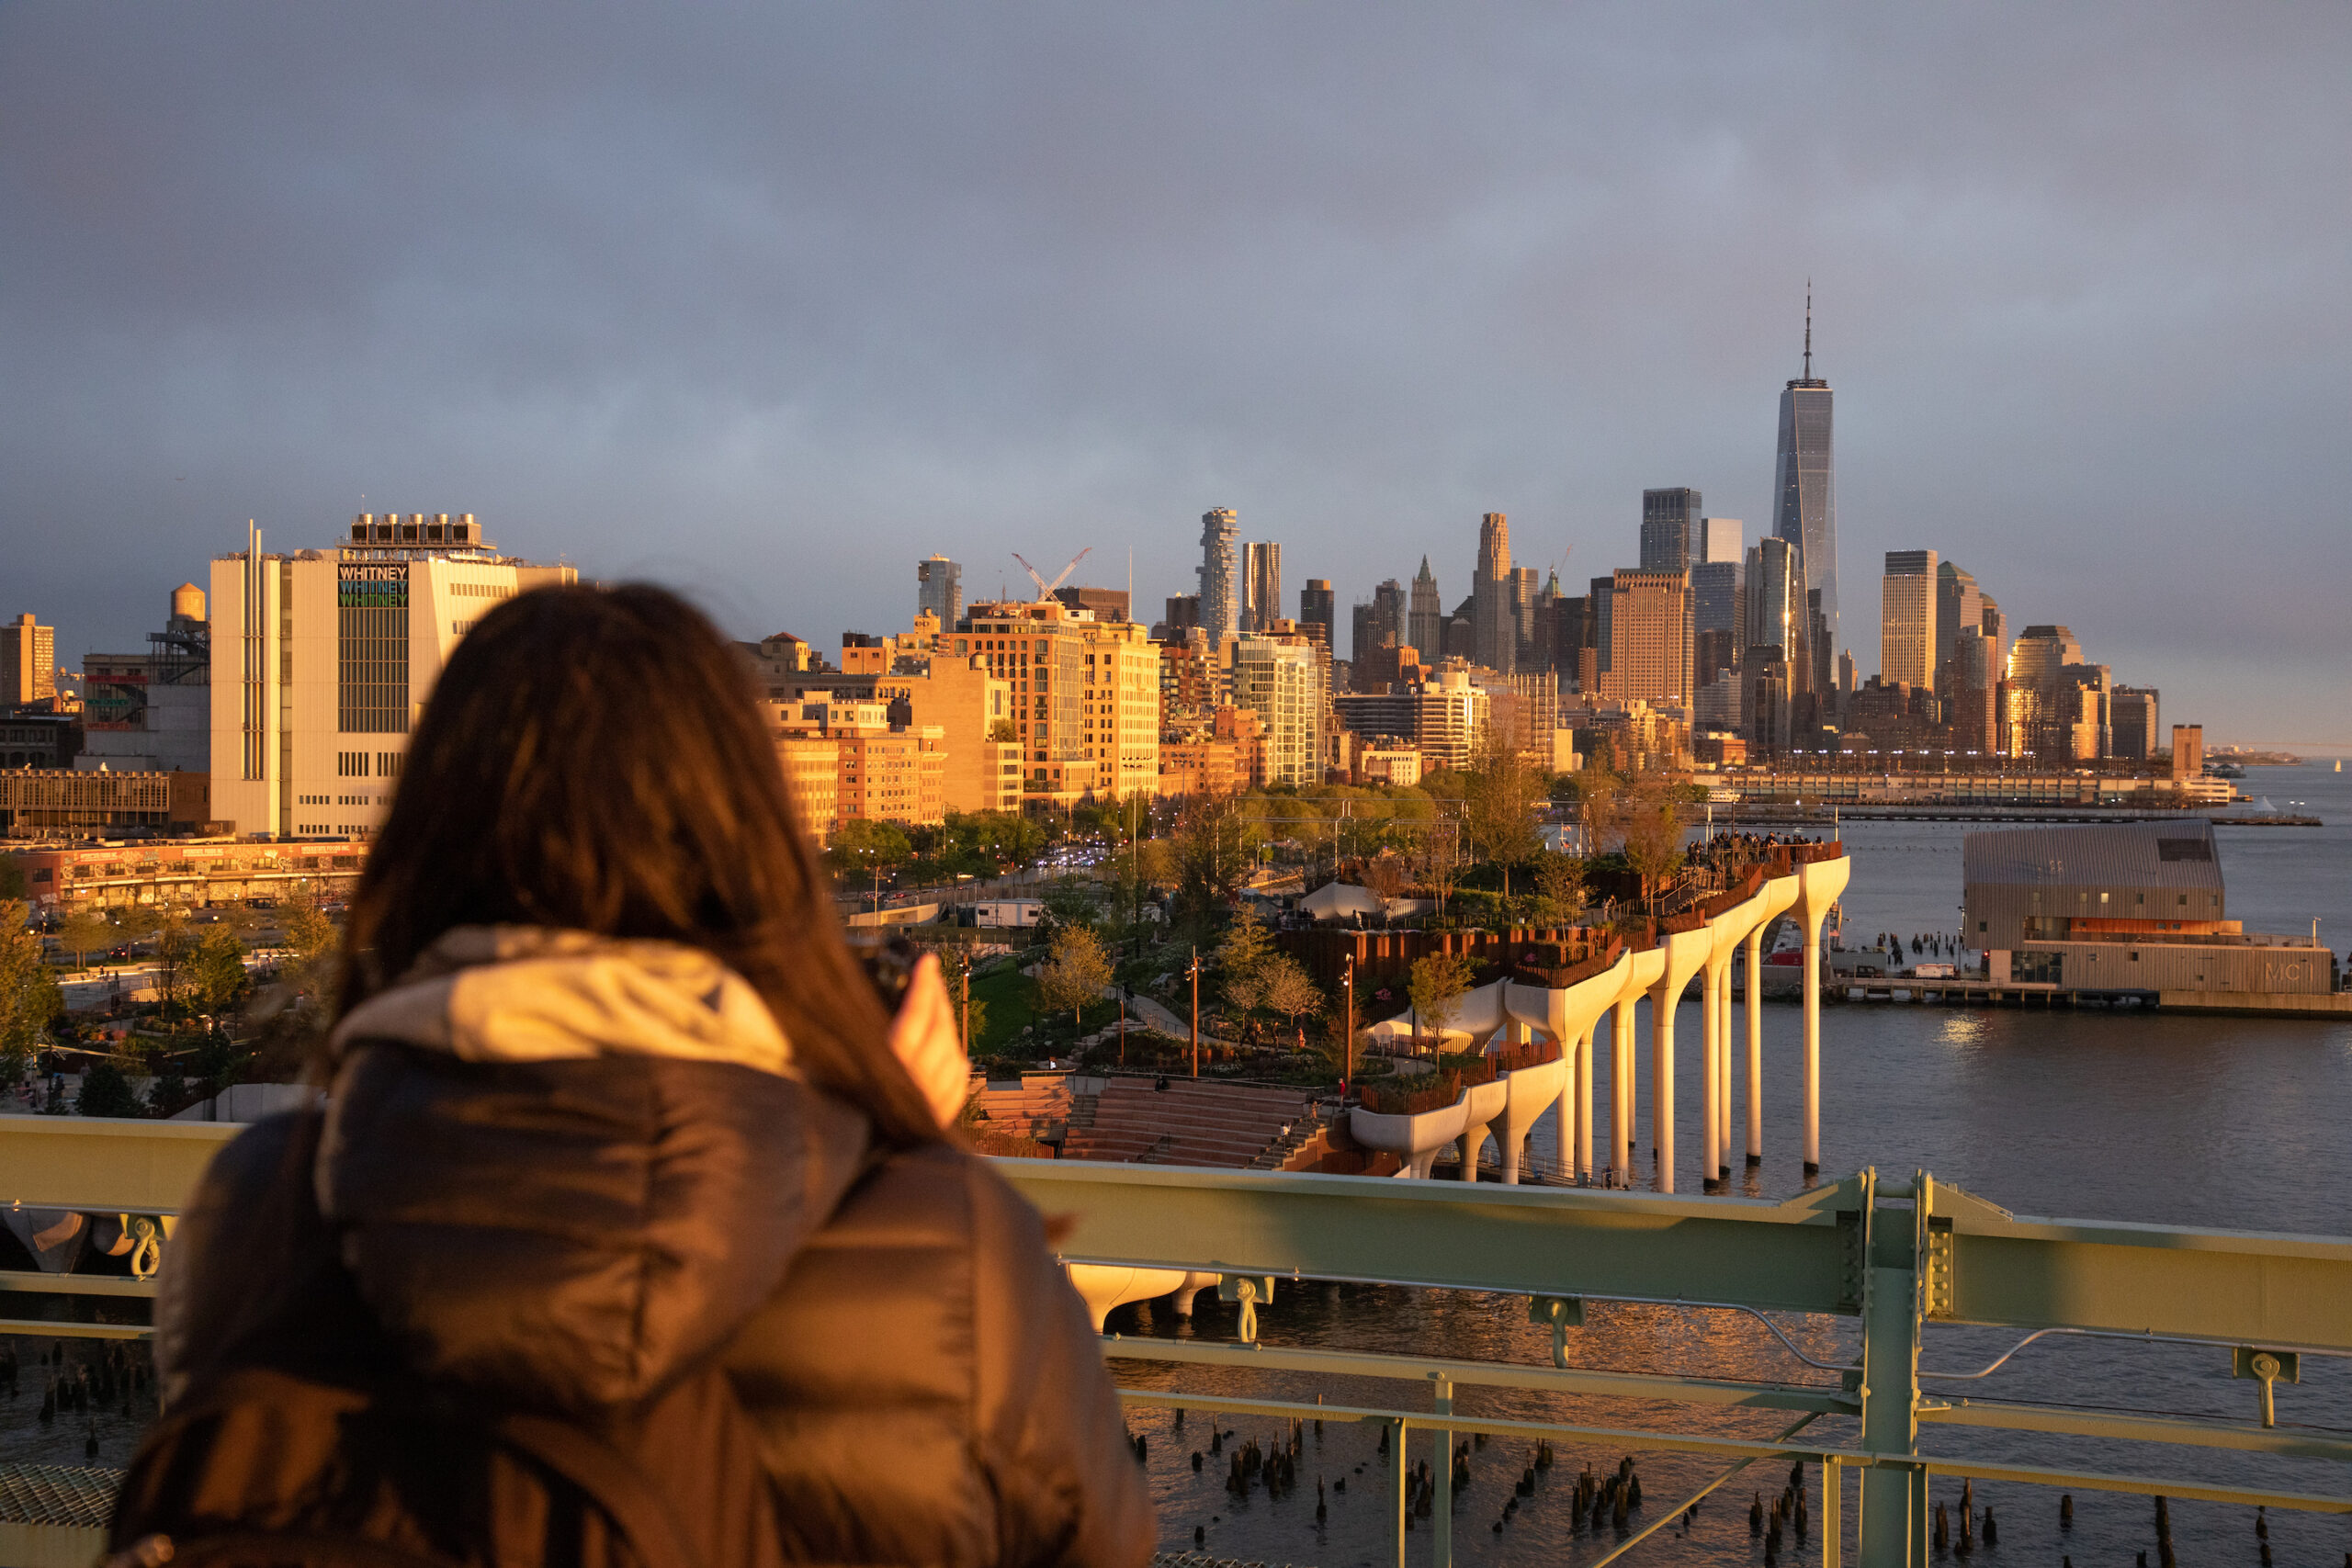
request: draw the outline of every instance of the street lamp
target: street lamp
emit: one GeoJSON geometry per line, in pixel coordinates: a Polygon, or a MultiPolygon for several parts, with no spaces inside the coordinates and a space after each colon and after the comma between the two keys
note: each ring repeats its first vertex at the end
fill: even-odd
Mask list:
{"type": "Polygon", "coordinates": [[[1200,964],[1197,945],[1192,949],[1192,956],[1188,973],[1191,979],[1192,1001],[1191,1028],[1191,1076],[1196,1080],[1199,1076],[1200,1030],[1199,988],[1200,964]]]}
{"type": "Polygon", "coordinates": [[[1344,1011],[1343,1069],[1340,1091],[1342,1100],[1346,1100],[1352,1076],[1353,1008],[1352,985],[1355,955],[1351,953],[1345,956],[1342,981],[1344,1011]]]}

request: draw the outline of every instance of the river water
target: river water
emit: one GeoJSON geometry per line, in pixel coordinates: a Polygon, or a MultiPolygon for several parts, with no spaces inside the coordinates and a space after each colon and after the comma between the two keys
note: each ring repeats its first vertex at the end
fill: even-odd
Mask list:
{"type": "MultiPolygon", "coordinates": [[[[2021,1213],[2352,1235],[2352,1026],[2283,1021],[1858,1004],[1824,1011],[1823,1172],[1832,1179],[1867,1165],[1897,1179],[1921,1168],[2021,1213]]],[[[1295,1494],[1230,1495],[1222,1454],[1193,1472],[1189,1454],[1208,1446],[1213,1396],[1249,1393],[1343,1404],[1426,1404],[1422,1389],[1368,1380],[1335,1382],[1119,1360],[1123,1383],[1194,1392],[1182,1432],[1168,1410],[1136,1410],[1168,1550],[1190,1549],[1196,1525],[1215,1556],[1327,1566],[1386,1562],[1392,1503],[1373,1430],[1334,1423],[1306,1438],[1295,1494]],[[1327,1518],[1315,1522],[1317,1478],[1330,1482],[1327,1518]]],[[[1547,1364],[1549,1331],[1526,1324],[1524,1298],[1312,1284],[1281,1292],[1260,1320],[1265,1342],[1547,1364]]],[[[2352,931],[2352,779],[2309,768],[2250,770],[2247,794],[2307,802],[2324,829],[2219,829],[2230,914],[2256,929],[2304,931],[2314,915],[2341,949],[2352,931]]],[[[2038,1342],[1989,1379],[1929,1391],[2248,1418],[2255,1385],[2231,1381],[2226,1350],[2060,1338],[2038,1342]]],[[[1572,1365],[1795,1382],[1817,1379],[1750,1317],[1595,1302],[1569,1340],[1572,1365]]],[[[1612,1471],[1622,1451],[1559,1448],[1560,1465],[1498,1534],[1527,1454],[1499,1441],[1476,1452],[1454,1524],[1457,1561],[1494,1564],[1590,1563],[1621,1539],[1572,1525],[1564,1495],[1579,1466],[1612,1471]]],[[[1849,824],[1854,874],[1845,902],[1849,935],[1956,930],[1962,823],[1849,824]]],[[[2342,1465],[1928,1427],[1926,1450],[2329,1494],[2352,1493],[2342,1465]]],[[[1986,1562],[2132,1566],[2142,1550],[2155,1562],[2151,1506],[2142,1497],[2079,1492],[2072,1530],[2059,1530],[2056,1496],[2038,1488],[1993,1483],[1975,1490],[1999,1518],[1999,1545],[1978,1550],[1986,1562]]],[[[44,1378],[32,1358],[58,1342],[20,1339],[21,1391],[0,1401],[0,1460],[78,1466],[94,1431],[102,1465],[124,1464],[153,1409],[144,1392],[129,1410],[36,1421],[44,1378]]],[[[1713,1414],[1702,1407],[1461,1388],[1456,1408],[1481,1415],[1771,1438],[1792,1416],[1713,1414]]],[[[1747,1191],[1770,1200],[1802,1189],[1798,1010],[1766,1007],[1766,1156],[1747,1191]]],[[[1745,1517],[1751,1491],[1778,1492],[1787,1470],[1758,1465],[1716,1495],[1687,1534],[1667,1530],[1634,1549],[1634,1562],[1760,1564],[1745,1517]]],[[[2181,1562],[2259,1563],[2251,1509],[2176,1503],[2172,1523],[2181,1562]]],[[[2305,1359],[2301,1385],[2279,1390],[2281,1422],[2352,1430],[2352,1363],[2305,1359]]],[[[2352,1547],[2352,1524],[2334,1517],[2284,1513],[2269,1521],[2276,1562],[2335,1568],[2352,1547]]],[[[1698,1190],[1699,1017],[1687,1004],[1678,1022],[1679,1186],[1698,1190]]],[[[1645,1501],[1635,1529],[1720,1474],[1723,1466],[1658,1452],[1638,1455],[1645,1501]]],[[[1233,1315],[1207,1293],[1190,1325],[1159,1308],[1123,1309],[1111,1326],[1129,1334],[1231,1338],[1233,1315]]],[[[1973,1371],[2014,1342],[2009,1332],[1939,1326],[1929,1328],[1923,1367],[1973,1371]]],[[[1854,1352],[1850,1323],[1788,1316],[1782,1326],[1815,1360],[1844,1361],[1854,1352]]],[[[1853,1422],[1824,1417],[1807,1433],[1826,1445],[1855,1446],[1853,1422]]],[[[1238,1416],[1221,1425],[1271,1447],[1277,1423],[1238,1416]]],[[[1645,1020],[1637,1100],[1645,1150],[1650,1102],[1645,1020]]],[[[1428,1525],[1410,1537],[1413,1561],[1427,1562],[1428,1525]]],[[[1550,1119],[1538,1131],[1539,1153],[1553,1154],[1550,1119]]],[[[1814,1561],[1818,1537],[1782,1560],[1814,1561]]],[[[1956,1505],[1958,1485],[1939,1483],[1935,1496],[1956,1505]]],[[[1818,1529],[1818,1471],[1806,1473],[1818,1529]]],[[[1605,1055],[1595,1100],[1609,1105],[1605,1055]]]]}
{"type": "MultiPolygon", "coordinates": [[[[1824,1010],[1821,1156],[1828,1179],[1869,1165],[1898,1179],[1922,1169],[2020,1213],[2352,1235],[2352,1024],[2094,1010],[2028,1011],[1872,1003],[1824,1010]]],[[[1169,1549],[1190,1548],[1196,1525],[1214,1555],[1329,1565],[1385,1562],[1393,1505],[1372,1430],[1332,1423],[1306,1438],[1295,1495],[1229,1495],[1223,1455],[1193,1472],[1188,1458],[1213,1429],[1204,1401],[1178,1433],[1168,1412],[1137,1410],[1169,1549]],[[1349,1483],[1315,1524],[1316,1478],[1349,1483]]],[[[2352,938],[2352,778],[2312,767],[2249,770],[2247,795],[2305,803],[2323,829],[2217,829],[2229,915],[2256,930],[2305,931],[2315,915],[2340,951],[2352,938]]],[[[1545,1364],[1550,1333],[1526,1323],[1524,1298],[1313,1284],[1261,1312],[1263,1341],[1545,1364]]],[[[2041,1341],[1980,1382],[1927,1382],[1929,1392],[2249,1419],[2256,1385],[2231,1380],[2227,1350],[2058,1337],[2041,1341]]],[[[1735,1314],[1593,1303],[1569,1347],[1575,1366],[1800,1382],[1817,1379],[1752,1320],[1735,1314]]],[[[1852,823],[1843,832],[1855,863],[1845,908],[1849,937],[1958,930],[1963,823],[1852,823]]],[[[1457,1561],[1498,1564],[1591,1562],[1621,1540],[1572,1526],[1565,1490],[1583,1462],[1611,1471],[1622,1454],[1562,1447],[1554,1477],[1496,1533],[1526,1452],[1498,1442],[1473,1454],[1472,1481],[1454,1514],[1457,1561]]],[[[1928,1427],[1925,1450],[2336,1495],[2352,1494],[2352,1475],[2334,1463],[1928,1427]]],[[[1987,1483],[1974,1493],[1999,1518],[1999,1544],[1977,1549],[1984,1562],[2132,1565],[2141,1551],[2156,1562],[2152,1504],[2137,1495],[2076,1493],[2072,1530],[2059,1529],[2057,1495],[2041,1488],[1987,1483]]],[[[1765,1009],[1765,1162],[1746,1182],[1750,1196],[1777,1199],[1801,1190],[1801,1012],[1776,1003],[1765,1009]]],[[[1774,1435],[1792,1416],[1713,1416],[1702,1408],[1459,1389],[1457,1410],[1608,1426],[1774,1435]]],[[[1133,1385],[1426,1408],[1421,1389],[1121,1361],[1115,1370],[1133,1385]]],[[[1716,1495],[1687,1535],[1669,1529],[1634,1548],[1633,1561],[1761,1563],[1746,1518],[1751,1492],[1777,1493],[1787,1469],[1758,1466],[1716,1495]]],[[[2260,1562],[2252,1509],[2174,1502],[2172,1529],[2181,1562],[2260,1562]]],[[[2352,1362],[2305,1358],[2301,1386],[2279,1388],[2279,1420],[2352,1434],[2352,1362]]],[[[1687,1002],[1678,1019],[1678,1186],[1699,1190],[1700,1014],[1687,1002]]],[[[2352,1549],[2352,1521],[2291,1512],[2268,1521],[2276,1562],[2335,1568],[2352,1549]]],[[[1720,1473],[1723,1466],[1661,1453],[1638,1456],[1646,1503],[1635,1529],[1720,1473]]],[[[1939,1325],[1928,1329],[1923,1368],[1975,1371],[2016,1341],[2014,1332],[1939,1325]]],[[[1233,1313],[1204,1298],[1194,1323],[1126,1308],[1110,1326],[1130,1333],[1229,1337],[1233,1313]]],[[[1856,1340],[1847,1321],[1787,1317],[1782,1325],[1818,1361],[1849,1359],[1856,1340]]],[[[1648,1149],[1647,1021],[1640,1035],[1637,1118],[1648,1149]]],[[[1826,1445],[1858,1442],[1851,1420],[1825,1417],[1808,1430],[1826,1445]]],[[[1277,1423],[1238,1416],[1225,1425],[1270,1444],[1277,1423]]],[[[1934,1495],[1958,1517],[1959,1484],[1939,1482],[1934,1495]]],[[[1427,1561],[1428,1521],[1411,1537],[1413,1560],[1427,1561]]],[[[1537,1133],[1539,1153],[1554,1154],[1548,1116],[1537,1133]]],[[[1816,1471],[1807,1472],[1816,1529],[1821,1506],[1816,1471]]],[[[1604,1053],[1595,1102],[1610,1104],[1604,1053]]],[[[1814,1561],[1818,1537],[1783,1560],[1814,1561]]],[[[1425,1438],[1410,1457],[1434,1459],[1425,1438]]]]}

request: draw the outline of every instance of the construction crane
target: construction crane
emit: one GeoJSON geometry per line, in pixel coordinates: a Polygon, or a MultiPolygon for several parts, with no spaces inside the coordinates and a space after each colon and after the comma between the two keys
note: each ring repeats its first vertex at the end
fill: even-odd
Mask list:
{"type": "Polygon", "coordinates": [[[1091,550],[1091,546],[1075,556],[1057,577],[1050,582],[1017,552],[1012,552],[1014,559],[1020,563],[1036,584],[1039,602],[1052,598],[1055,592],[1069,577],[1079,564],[1091,550]]]}

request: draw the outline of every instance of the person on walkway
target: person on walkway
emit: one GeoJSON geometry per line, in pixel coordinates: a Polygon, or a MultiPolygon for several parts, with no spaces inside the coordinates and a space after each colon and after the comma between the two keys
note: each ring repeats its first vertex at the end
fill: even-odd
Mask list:
{"type": "Polygon", "coordinates": [[[915,966],[895,1013],[850,951],[737,656],[702,615],[664,590],[543,587],[500,604],[458,645],[410,739],[396,796],[350,906],[322,1108],[257,1122],[218,1155],[164,1254],[155,1348],[165,1407],[122,1482],[111,1540],[121,1562],[474,1564],[483,1568],[765,1568],[781,1563],[1144,1564],[1154,1547],[1153,1512],[1085,1309],[1049,1256],[1042,1219],[988,1164],[949,1139],[969,1073],[934,961],[915,966]]]}

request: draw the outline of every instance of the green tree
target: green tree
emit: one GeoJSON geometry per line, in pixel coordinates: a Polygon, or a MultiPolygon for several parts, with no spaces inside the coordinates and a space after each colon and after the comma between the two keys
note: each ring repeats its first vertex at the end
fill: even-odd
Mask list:
{"type": "Polygon", "coordinates": [[[1434,952],[1415,962],[1410,971],[1407,994],[1413,1009],[1416,1032],[1442,1033],[1455,1017],[1461,998],[1469,991],[1472,974],[1471,961],[1464,954],[1434,952]]]}
{"type": "Polygon", "coordinates": [[[1260,974],[1259,987],[1262,1005],[1283,1019],[1286,1028],[1295,1029],[1302,1017],[1321,1012],[1326,1001],[1323,995],[1298,961],[1287,954],[1275,954],[1263,964],[1260,974]]]}
{"type": "Polygon", "coordinates": [[[10,1084],[19,1079],[28,1062],[45,1041],[50,1024],[63,1010],[62,992],[52,970],[44,963],[41,940],[28,926],[28,905],[21,899],[0,900],[0,1072],[10,1084]]]}
{"type": "Polygon", "coordinates": [[[1046,889],[1042,897],[1043,914],[1050,930],[1077,925],[1092,930],[1100,923],[1102,913],[1095,889],[1075,876],[1062,876],[1046,889]]]}
{"type": "Polygon", "coordinates": [[[1050,1010],[1069,1010],[1073,1014],[1074,1027],[1082,1027],[1083,1006],[1099,998],[1112,979],[1112,969],[1099,938],[1088,928],[1074,925],[1062,928],[1054,935],[1050,955],[1039,969],[1037,983],[1040,1006],[1050,1010]]]}
{"type": "Polygon", "coordinates": [[[92,1066],[85,1075],[76,1107],[80,1114],[89,1117],[136,1118],[141,1116],[144,1109],[124,1074],[111,1062],[102,1060],[92,1066]]]}
{"type": "Polygon", "coordinates": [[[888,876],[912,857],[912,845],[904,829],[894,823],[856,817],[840,823],[827,850],[827,858],[839,875],[863,879],[877,874],[888,876]]]}
{"type": "Polygon", "coordinates": [[[76,968],[85,967],[89,952],[104,949],[113,938],[113,928],[101,912],[90,906],[76,906],[62,920],[58,934],[62,944],[75,955],[76,968]]]}
{"type": "Polygon", "coordinates": [[[1510,869],[1536,859],[1543,847],[1535,814],[1545,795],[1542,777],[1525,764],[1507,742],[1489,745],[1476,770],[1465,776],[1464,798],[1464,825],[1475,839],[1479,857],[1502,866],[1504,897],[1509,896],[1510,869]]]}
{"type": "Polygon", "coordinates": [[[243,961],[246,951],[233,930],[222,923],[209,927],[195,944],[186,964],[190,998],[198,1010],[218,1015],[227,1011],[242,999],[249,986],[243,961]]]}
{"type": "Polygon", "coordinates": [[[1275,954],[1271,937],[1252,909],[1244,908],[1237,912],[1216,954],[1222,994],[1227,1004],[1245,1010],[1254,1010],[1263,1000],[1263,971],[1275,954]]]}
{"type": "Polygon", "coordinates": [[[1533,910],[1537,923],[1548,926],[1563,926],[1573,922],[1584,911],[1586,897],[1585,867],[1581,861],[1565,854],[1546,852],[1538,857],[1535,866],[1536,897],[1533,910]]]}
{"type": "Polygon", "coordinates": [[[1652,898],[1683,863],[1683,812],[1670,786],[1645,778],[1630,793],[1623,812],[1620,832],[1627,863],[1640,878],[1644,898],[1652,898]]]}
{"type": "Polygon", "coordinates": [[[1179,908],[1187,919],[1204,923],[1216,909],[1230,905],[1247,882],[1256,861],[1262,832],[1258,824],[1246,817],[1230,797],[1189,796],[1177,819],[1170,840],[1179,908]]]}

